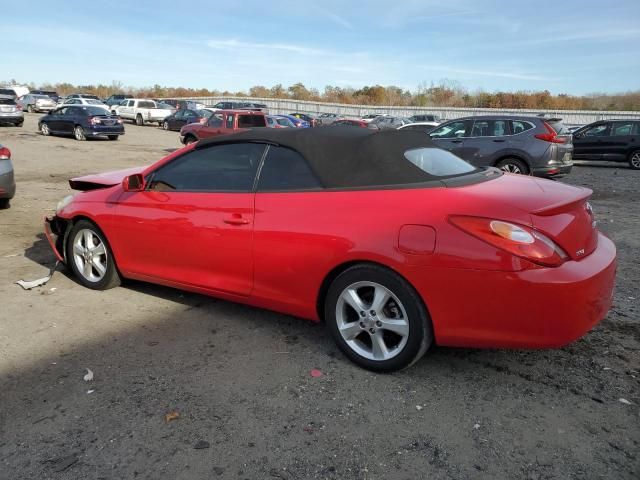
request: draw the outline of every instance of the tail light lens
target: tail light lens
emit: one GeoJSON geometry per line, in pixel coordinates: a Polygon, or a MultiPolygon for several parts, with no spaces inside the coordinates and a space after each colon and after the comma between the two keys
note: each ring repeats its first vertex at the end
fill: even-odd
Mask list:
{"type": "Polygon", "coordinates": [[[18,104],[15,105],[16,110],[20,110],[18,111],[22,110],[22,107],[18,104]]]}
{"type": "Polygon", "coordinates": [[[123,124],[123,120],[119,117],[117,119],[117,123],[119,124],[123,124]]]}
{"type": "Polygon", "coordinates": [[[92,117],[89,119],[89,123],[93,125],[97,125],[102,123],[100,118],[96,117],[92,117]]]}
{"type": "Polygon", "coordinates": [[[200,118],[199,123],[204,125],[205,124],[207,123],[207,119],[205,118],[200,118]]]}
{"type": "Polygon", "coordinates": [[[557,132],[546,122],[543,122],[543,125],[547,133],[536,134],[535,137],[541,140],[553,143],[563,144],[567,143],[567,138],[563,136],[558,136],[557,132]]]}
{"type": "Polygon", "coordinates": [[[0,147],[0,160],[9,160],[11,157],[11,153],[9,149],[5,147],[0,147]]]}
{"type": "Polygon", "coordinates": [[[536,264],[549,267],[556,267],[568,260],[568,255],[552,240],[540,232],[529,227],[500,220],[480,217],[452,216],[450,220],[452,224],[469,234],[493,246],[530,261],[536,264]]]}

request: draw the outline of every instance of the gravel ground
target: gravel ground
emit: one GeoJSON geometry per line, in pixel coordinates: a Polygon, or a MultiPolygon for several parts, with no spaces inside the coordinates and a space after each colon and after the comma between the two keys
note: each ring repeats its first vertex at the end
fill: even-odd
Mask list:
{"type": "Polygon", "coordinates": [[[12,282],[44,276],[55,261],[42,234],[42,219],[68,191],[68,177],[150,163],[178,146],[177,133],[127,124],[127,134],[116,143],[40,136],[37,132],[37,115],[28,115],[23,128],[0,128],[0,141],[12,149],[19,191],[10,208],[0,213],[0,479],[266,479],[400,479],[593,478],[636,479],[640,477],[640,297],[639,228],[640,174],[621,165],[578,165],[565,181],[594,189],[593,205],[601,228],[615,240],[620,254],[614,307],[600,326],[566,349],[528,352],[434,348],[411,369],[392,375],[376,375],[355,367],[338,352],[324,328],[298,319],[167,288],[135,282],[101,293],[80,287],[62,270],[44,287],[25,292],[12,282]],[[94,380],[85,383],[86,367],[94,372],[94,380]],[[322,371],[320,378],[309,375],[314,367],[322,371]],[[165,416],[176,412],[179,418],[167,422],[165,416]]]}

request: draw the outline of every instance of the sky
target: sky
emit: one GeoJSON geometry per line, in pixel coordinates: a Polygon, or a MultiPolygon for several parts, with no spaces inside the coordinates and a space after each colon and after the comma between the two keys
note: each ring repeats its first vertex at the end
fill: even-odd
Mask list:
{"type": "Polygon", "coordinates": [[[493,91],[540,90],[578,95],[596,92],[621,92],[640,89],[640,0],[566,0],[559,2],[496,0],[378,0],[360,1],[266,0],[110,1],[94,2],[28,0],[2,2],[0,65],[0,82],[15,78],[22,83],[67,82],[80,85],[117,82],[134,87],[158,85],[242,91],[254,86],[290,85],[299,82],[323,90],[326,85],[359,88],[366,85],[394,85],[414,91],[420,86],[447,80],[471,90],[493,91]]]}

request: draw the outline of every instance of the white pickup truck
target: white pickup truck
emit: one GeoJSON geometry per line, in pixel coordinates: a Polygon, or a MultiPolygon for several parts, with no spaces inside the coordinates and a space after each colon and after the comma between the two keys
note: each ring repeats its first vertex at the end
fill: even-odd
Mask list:
{"type": "Polygon", "coordinates": [[[173,109],[159,108],[158,104],[154,101],[149,99],[128,99],[120,105],[111,109],[122,118],[134,121],[138,125],[142,126],[146,123],[156,123],[161,124],[165,118],[173,113],[173,109]]]}

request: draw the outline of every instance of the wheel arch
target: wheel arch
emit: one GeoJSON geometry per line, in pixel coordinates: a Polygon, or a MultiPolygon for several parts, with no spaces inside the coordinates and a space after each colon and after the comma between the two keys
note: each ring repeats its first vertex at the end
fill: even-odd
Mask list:
{"type": "MultiPolygon", "coordinates": [[[[359,265],[369,265],[383,268],[392,272],[402,278],[416,293],[430,318],[431,316],[428,306],[416,288],[409,279],[396,269],[384,263],[377,261],[366,259],[354,259],[339,264],[329,271],[321,283],[316,299],[316,311],[320,322],[324,322],[324,304],[331,285],[336,278],[345,271],[354,266],[359,265]]],[[[435,330],[434,332],[434,343],[435,341],[435,330]]]]}
{"type": "Polygon", "coordinates": [[[67,226],[65,230],[62,243],[63,255],[65,260],[65,264],[68,263],[67,254],[67,245],[69,234],[74,226],[79,222],[84,220],[89,222],[96,226],[96,227],[100,232],[111,251],[115,265],[116,271],[121,275],[118,265],[118,259],[109,239],[105,232],[96,219],[89,216],[83,213],[79,213],[67,219],[61,219],[67,221],[67,226]]]}

